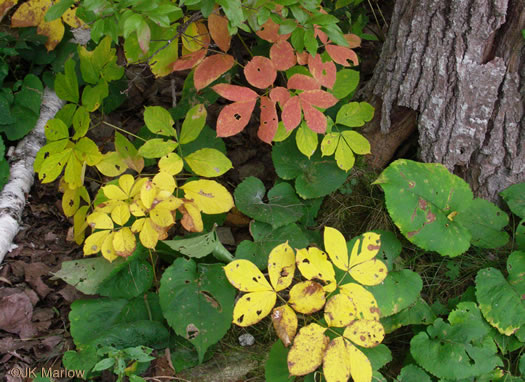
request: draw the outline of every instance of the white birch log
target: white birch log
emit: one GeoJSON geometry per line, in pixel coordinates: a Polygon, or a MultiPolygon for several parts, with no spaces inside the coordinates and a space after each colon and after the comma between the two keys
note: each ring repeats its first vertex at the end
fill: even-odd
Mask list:
{"type": "Polygon", "coordinates": [[[7,252],[17,247],[11,243],[19,230],[22,214],[26,201],[26,196],[29,192],[32,186],[34,179],[34,175],[33,164],[37,153],[46,142],[44,128],[48,120],[54,118],[55,114],[61,109],[65,102],[58,98],[54,91],[46,87],[44,92],[40,115],[35,127],[30,133],[19,142],[14,151],[9,157],[10,167],[10,175],[9,180],[0,193],[0,264],[1,264],[7,252]]]}

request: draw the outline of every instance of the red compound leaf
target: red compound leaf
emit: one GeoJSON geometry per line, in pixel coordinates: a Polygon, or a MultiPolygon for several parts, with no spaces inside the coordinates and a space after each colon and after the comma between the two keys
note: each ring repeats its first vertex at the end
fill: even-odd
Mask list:
{"type": "Polygon", "coordinates": [[[291,97],[289,92],[286,88],[282,87],[274,87],[270,92],[270,97],[272,101],[277,102],[280,104],[280,105],[282,109],[284,105],[291,97]]]}
{"type": "Polygon", "coordinates": [[[308,62],[308,57],[309,55],[306,50],[301,53],[296,53],[297,59],[297,63],[300,65],[306,65],[308,62]]]}
{"type": "Polygon", "coordinates": [[[267,18],[269,19],[262,25],[260,30],[255,33],[262,39],[272,43],[283,40],[287,40],[291,34],[287,34],[281,35],[278,33],[279,29],[279,24],[276,24],[271,18],[267,18]]]}
{"type": "Polygon", "coordinates": [[[309,54],[308,65],[309,70],[314,78],[320,82],[322,86],[330,89],[334,86],[336,79],[336,67],[333,61],[322,62],[321,56],[318,54],[314,57],[309,54]]]}
{"type": "MultiPolygon", "coordinates": [[[[329,93],[325,91],[321,90],[313,90],[309,91],[306,91],[300,94],[299,96],[301,100],[318,107],[325,109],[334,106],[339,100],[329,93]]],[[[302,101],[301,104],[305,104],[302,101]]]]}
{"type": "Polygon", "coordinates": [[[301,121],[301,105],[299,97],[295,96],[287,101],[284,106],[281,114],[281,118],[284,125],[287,131],[293,130],[298,126],[301,121]]]}
{"type": "Polygon", "coordinates": [[[210,35],[205,25],[202,21],[196,22],[196,23],[198,34],[197,40],[204,48],[208,48],[210,44],[211,40],[210,39],[210,35]]]}
{"type": "Polygon", "coordinates": [[[260,124],[257,135],[262,141],[270,145],[276,133],[278,125],[278,118],[276,108],[276,103],[266,96],[262,96],[260,106],[261,110],[260,119],[260,124]]]}
{"type": "Polygon", "coordinates": [[[180,71],[190,69],[200,63],[204,58],[206,54],[207,50],[206,49],[202,49],[192,53],[182,56],[173,63],[173,71],[180,71]]]}
{"type": "Polygon", "coordinates": [[[231,101],[243,101],[254,100],[258,98],[258,94],[249,88],[240,86],[222,83],[213,86],[212,89],[222,97],[231,101]]]}
{"type": "Polygon", "coordinates": [[[245,128],[249,121],[257,100],[249,100],[251,101],[239,102],[235,102],[224,107],[219,114],[217,121],[217,137],[228,137],[239,133],[245,128]]]}
{"type": "Polygon", "coordinates": [[[361,46],[361,38],[358,36],[354,34],[345,34],[344,36],[347,41],[349,44],[349,48],[351,49],[356,48],[361,46]]]}
{"type": "Polygon", "coordinates": [[[211,13],[208,18],[208,28],[211,36],[217,45],[222,51],[226,52],[230,49],[231,37],[228,31],[228,19],[222,16],[211,13]]]}
{"type": "Polygon", "coordinates": [[[272,45],[270,52],[270,57],[274,65],[277,70],[284,71],[290,68],[296,64],[296,59],[295,52],[293,48],[289,42],[282,40],[284,41],[279,41],[272,45]]]}
{"type": "Polygon", "coordinates": [[[328,43],[328,37],[325,32],[322,31],[318,25],[314,26],[314,36],[318,38],[320,38],[319,39],[323,45],[328,43]]]}
{"type": "Polygon", "coordinates": [[[261,56],[254,56],[250,62],[248,62],[244,69],[244,72],[246,79],[251,85],[260,89],[265,89],[273,84],[277,76],[277,72],[271,60],[265,57],[261,56]]]}
{"type": "Polygon", "coordinates": [[[314,78],[306,75],[300,74],[295,74],[288,80],[287,85],[288,89],[309,90],[318,90],[320,87],[320,83],[314,78]]]}
{"type": "Polygon", "coordinates": [[[315,132],[320,133],[325,133],[327,125],[326,117],[322,112],[316,109],[310,104],[307,102],[302,102],[302,108],[306,123],[309,128],[315,132]]]}
{"type": "Polygon", "coordinates": [[[227,71],[232,68],[234,63],[234,59],[231,55],[223,54],[216,54],[218,55],[207,56],[202,62],[196,69],[194,75],[194,85],[197,90],[199,90],[205,87],[214,81],[227,71]]]}
{"type": "Polygon", "coordinates": [[[352,65],[347,61],[351,61],[354,65],[358,65],[358,58],[355,52],[350,48],[333,45],[330,44],[325,47],[327,52],[330,56],[336,63],[348,67],[352,65]]]}

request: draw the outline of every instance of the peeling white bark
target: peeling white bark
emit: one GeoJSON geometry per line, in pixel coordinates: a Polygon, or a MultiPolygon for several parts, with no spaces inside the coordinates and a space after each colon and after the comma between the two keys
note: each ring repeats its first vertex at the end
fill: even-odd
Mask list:
{"type": "Polygon", "coordinates": [[[44,93],[40,116],[34,129],[25,137],[19,142],[14,151],[9,157],[10,167],[10,176],[9,180],[0,193],[0,262],[1,264],[7,252],[17,247],[12,242],[19,230],[19,226],[22,214],[26,201],[26,196],[29,192],[33,183],[34,177],[33,164],[37,153],[46,142],[44,128],[48,120],[52,119],[55,115],[66,102],[58,98],[55,92],[46,87],[44,93]]]}

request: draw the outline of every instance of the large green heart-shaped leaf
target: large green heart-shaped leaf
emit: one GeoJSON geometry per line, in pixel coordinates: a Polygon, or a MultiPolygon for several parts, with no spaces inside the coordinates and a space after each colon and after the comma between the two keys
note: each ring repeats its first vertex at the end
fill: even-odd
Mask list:
{"type": "Polygon", "coordinates": [[[476,377],[486,373],[503,364],[501,360],[497,355],[497,348],[490,334],[490,327],[483,319],[480,312],[475,303],[471,302],[459,303],[456,310],[450,313],[448,319],[450,324],[445,323],[442,318],[437,319],[432,326],[414,336],[410,343],[410,352],[419,365],[432,374],[442,379],[459,380],[476,377]]]}
{"type": "Polygon", "coordinates": [[[233,257],[229,251],[222,245],[215,230],[206,234],[187,238],[161,241],[156,249],[159,253],[171,254],[175,251],[189,257],[196,258],[201,258],[210,254],[212,254],[219,260],[227,262],[233,260],[233,257]]]}
{"type": "Polygon", "coordinates": [[[322,157],[320,151],[317,152],[309,159],[302,154],[298,149],[295,143],[295,139],[287,139],[283,142],[276,143],[273,147],[272,152],[272,159],[277,173],[280,178],[287,180],[295,179],[295,187],[298,194],[305,199],[310,199],[328,195],[336,190],[346,181],[347,173],[339,168],[334,159],[330,158],[322,157]]]}
{"type": "Polygon", "coordinates": [[[432,381],[430,377],[427,373],[417,366],[413,364],[411,364],[402,368],[400,373],[395,382],[411,382],[415,381],[422,382],[430,382],[432,381]]]}
{"type": "Polygon", "coordinates": [[[161,279],[159,292],[160,302],[164,316],[176,333],[190,341],[196,348],[199,354],[199,361],[202,362],[207,349],[221,339],[230,327],[232,322],[235,291],[227,279],[220,264],[207,265],[202,263],[198,265],[191,259],[179,258],[169,267],[165,271],[161,279]]]}
{"type": "Polygon", "coordinates": [[[281,183],[276,185],[269,191],[267,196],[268,202],[264,201],[266,191],[263,183],[260,179],[253,177],[249,177],[236,187],[234,194],[236,206],[242,212],[253,219],[270,224],[275,228],[298,221],[304,215],[304,209],[292,186],[287,183],[281,183]]]}
{"type": "Polygon", "coordinates": [[[486,268],[479,271],[476,277],[476,295],[481,310],[485,319],[501,333],[507,335],[511,335],[517,331],[525,325],[525,251],[513,251],[507,260],[508,280],[506,280],[501,272],[494,268],[486,268]]]}
{"type": "Polygon", "coordinates": [[[468,184],[460,178],[452,174],[442,164],[426,164],[402,159],[394,162],[386,168],[374,183],[381,185],[384,191],[388,211],[395,223],[408,240],[424,249],[435,251],[443,255],[454,257],[463,253],[470,247],[471,241],[478,246],[492,246],[505,244],[508,235],[501,231],[508,218],[503,211],[486,201],[475,200],[468,184]]]}
{"type": "Polygon", "coordinates": [[[523,219],[525,219],[525,182],[513,185],[507,188],[503,191],[500,194],[507,203],[512,212],[523,219]]]}

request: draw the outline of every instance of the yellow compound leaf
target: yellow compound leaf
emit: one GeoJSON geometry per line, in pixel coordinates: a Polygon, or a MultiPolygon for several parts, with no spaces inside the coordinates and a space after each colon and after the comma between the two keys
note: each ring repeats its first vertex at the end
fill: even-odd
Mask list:
{"type": "Polygon", "coordinates": [[[199,35],[199,31],[195,22],[189,24],[181,38],[184,48],[189,52],[194,52],[202,48],[202,43],[201,38],[199,35]]]}
{"type": "Polygon", "coordinates": [[[268,264],[268,271],[271,284],[277,292],[285,289],[289,287],[293,280],[295,269],[295,258],[294,251],[287,242],[274,248],[269,255],[268,264]]]}
{"type": "Polygon", "coordinates": [[[373,373],[371,364],[368,358],[358,349],[354,346],[345,341],[350,353],[350,368],[352,377],[354,382],[371,382],[373,373]]]}
{"type": "Polygon", "coordinates": [[[64,173],[64,180],[68,183],[70,187],[74,188],[81,187],[83,184],[84,175],[85,171],[85,167],[86,163],[83,163],[77,159],[75,155],[71,155],[68,160],[64,173]]]}
{"type": "Polygon", "coordinates": [[[350,357],[351,353],[347,347],[353,346],[345,341],[342,337],[337,337],[328,344],[323,360],[323,374],[327,382],[346,382],[350,377],[350,357]]]}
{"type": "Polygon", "coordinates": [[[79,28],[85,26],[85,23],[76,16],[76,14],[77,8],[71,8],[67,10],[66,10],[62,16],[61,19],[62,17],[63,22],[69,25],[70,27],[75,28],[79,28]]]}
{"type": "Polygon", "coordinates": [[[157,189],[156,188],[151,181],[148,180],[148,181],[143,184],[140,193],[140,198],[143,204],[146,209],[150,209],[157,193],[157,189]]]}
{"type": "Polygon", "coordinates": [[[68,187],[65,191],[62,200],[62,206],[64,213],[66,217],[70,217],[74,215],[78,208],[80,203],[80,188],[72,189],[68,187]]]}
{"type": "Polygon", "coordinates": [[[117,258],[118,257],[115,252],[113,245],[114,233],[109,234],[104,240],[102,244],[101,249],[102,256],[111,262],[117,258]]]}
{"type": "Polygon", "coordinates": [[[356,265],[372,259],[376,256],[380,248],[380,235],[372,232],[368,232],[363,234],[363,238],[359,239],[355,242],[351,252],[350,261],[350,268],[356,265]]]}
{"type": "Polygon", "coordinates": [[[130,211],[133,216],[140,217],[145,216],[147,211],[141,200],[136,200],[131,204],[130,205],[130,211]]]}
{"type": "Polygon", "coordinates": [[[86,217],[89,206],[85,205],[79,208],[76,212],[73,218],[74,223],[73,225],[74,235],[74,239],[78,246],[83,243],[85,235],[85,231],[88,226],[86,221],[86,217]]]}
{"type": "Polygon", "coordinates": [[[122,226],[126,224],[130,217],[129,205],[123,202],[122,202],[115,206],[111,212],[111,217],[114,222],[119,225],[122,226]]]}
{"type": "Polygon", "coordinates": [[[201,211],[207,214],[216,214],[228,212],[234,205],[232,196],[224,186],[212,180],[198,180],[188,182],[181,187],[185,192],[185,197],[194,201],[201,211]]]}
{"type": "Polygon", "coordinates": [[[132,232],[136,233],[141,231],[144,225],[144,223],[146,219],[145,218],[142,218],[135,220],[131,227],[132,232]]]}
{"type": "Polygon", "coordinates": [[[337,294],[339,295],[332,296],[326,303],[324,311],[324,317],[329,327],[345,327],[355,320],[357,319],[357,310],[355,305],[353,301],[347,296],[343,294],[337,294]]]}
{"type": "Polygon", "coordinates": [[[300,329],[288,354],[287,362],[289,371],[291,375],[299,376],[308,374],[316,370],[322,362],[325,350],[329,342],[329,338],[324,333],[326,329],[317,324],[313,323],[300,329]]]}
{"type": "Polygon", "coordinates": [[[360,346],[368,348],[374,347],[381,343],[384,338],[385,333],[384,329],[382,325],[379,321],[371,320],[358,320],[347,326],[344,332],[344,337],[348,339],[354,343],[360,346]]]}
{"type": "Polygon", "coordinates": [[[107,176],[114,177],[118,176],[128,169],[128,167],[125,162],[117,152],[109,152],[102,155],[102,159],[96,164],[96,168],[104,175],[107,176]]]}
{"type": "Polygon", "coordinates": [[[364,288],[360,285],[355,283],[348,283],[340,286],[340,292],[350,298],[354,304],[357,310],[357,315],[356,319],[361,320],[379,320],[380,316],[380,311],[376,300],[373,294],[364,288]]]}
{"type": "Polygon", "coordinates": [[[161,171],[171,175],[175,175],[181,172],[183,168],[183,161],[177,153],[171,153],[162,157],[159,161],[158,166],[161,171]]]}
{"type": "Polygon", "coordinates": [[[187,231],[192,232],[202,232],[203,228],[203,223],[201,214],[199,210],[194,203],[184,203],[184,205],[179,208],[183,216],[181,220],[181,224],[187,231]]]}
{"type": "Polygon", "coordinates": [[[329,256],[335,266],[342,270],[347,271],[349,267],[348,251],[345,238],[337,229],[329,227],[325,227],[324,236],[324,243],[325,249],[329,256]]]}
{"type": "Polygon", "coordinates": [[[134,251],[136,247],[136,243],[135,236],[128,227],[125,227],[120,230],[114,234],[113,242],[113,246],[116,253],[116,255],[123,257],[127,257],[131,255],[134,251]]]}
{"type": "Polygon", "coordinates": [[[147,248],[154,249],[156,246],[159,238],[159,234],[153,225],[152,220],[148,218],[142,223],[142,227],[140,231],[139,238],[142,244],[147,248]]]}
{"type": "Polygon", "coordinates": [[[131,190],[135,182],[135,180],[132,175],[128,174],[125,174],[120,177],[118,182],[120,187],[125,194],[129,196],[131,192],[131,190]]]}
{"type": "Polygon", "coordinates": [[[166,227],[170,226],[174,223],[174,219],[170,209],[165,208],[165,205],[159,204],[153,208],[150,212],[150,217],[153,222],[158,225],[162,227],[166,227]]]}
{"type": "Polygon", "coordinates": [[[108,229],[110,230],[114,228],[114,226],[113,222],[110,217],[106,213],[100,212],[94,212],[87,217],[87,222],[92,228],[93,229],[108,229]]]}
{"type": "Polygon", "coordinates": [[[137,178],[131,189],[129,196],[133,198],[138,195],[140,194],[142,187],[149,179],[147,178],[137,178]]]}
{"type": "Polygon", "coordinates": [[[154,186],[159,190],[162,190],[167,191],[171,194],[174,192],[176,185],[175,179],[172,177],[174,176],[162,171],[157,174],[154,177],[152,181],[154,186]]]}
{"type": "Polygon", "coordinates": [[[330,289],[335,290],[335,272],[332,265],[328,260],[326,253],[315,247],[309,247],[311,248],[298,250],[296,258],[297,265],[301,273],[306,279],[310,280],[314,279],[321,280],[331,285],[330,289]]]}
{"type": "Polygon", "coordinates": [[[99,231],[94,233],[87,237],[84,243],[83,251],[85,256],[93,254],[100,252],[103,242],[107,238],[111,231],[107,230],[99,231]]]}
{"type": "Polygon", "coordinates": [[[350,269],[350,275],[357,281],[362,284],[371,286],[380,284],[386,278],[387,274],[387,267],[381,260],[373,259],[357,265],[350,269]]]}
{"type": "Polygon", "coordinates": [[[320,310],[325,305],[325,293],[323,288],[319,283],[312,281],[304,281],[294,285],[290,291],[290,295],[289,304],[295,311],[306,314],[311,314],[320,310]]]}
{"type": "Polygon", "coordinates": [[[293,310],[288,305],[284,305],[274,309],[271,316],[272,322],[276,333],[283,343],[285,347],[289,346],[293,340],[296,334],[298,326],[298,321],[297,316],[293,310]]]}
{"type": "Polygon", "coordinates": [[[236,288],[244,292],[250,292],[273,291],[273,289],[257,266],[248,260],[241,259],[239,260],[234,260],[224,267],[225,273],[230,283],[236,288]]]}
{"type": "Polygon", "coordinates": [[[122,201],[128,199],[128,197],[127,193],[122,190],[119,186],[111,184],[106,186],[102,187],[102,190],[105,196],[109,199],[122,201]]]}
{"type": "Polygon", "coordinates": [[[233,323],[239,326],[246,327],[256,324],[269,314],[275,304],[277,297],[275,291],[261,291],[245,294],[239,299],[235,305],[233,313],[233,323]]]}

